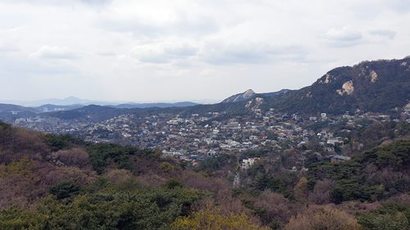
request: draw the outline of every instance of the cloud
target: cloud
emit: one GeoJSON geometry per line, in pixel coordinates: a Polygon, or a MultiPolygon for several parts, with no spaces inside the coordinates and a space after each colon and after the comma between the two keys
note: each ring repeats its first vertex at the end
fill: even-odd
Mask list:
{"type": "Polygon", "coordinates": [[[15,4],[19,4],[24,3],[22,4],[40,5],[38,4],[44,5],[63,6],[71,5],[76,4],[81,4],[93,6],[102,6],[110,4],[113,0],[70,0],[66,1],[56,0],[3,0],[3,2],[15,4]]]}
{"type": "Polygon", "coordinates": [[[5,44],[0,42],[0,55],[3,54],[10,53],[14,53],[19,51],[19,48],[12,44],[5,44]]]}
{"type": "Polygon", "coordinates": [[[248,42],[226,43],[219,40],[209,41],[200,44],[184,43],[166,43],[168,42],[149,43],[138,46],[133,49],[132,53],[140,62],[147,63],[163,64],[179,62],[179,63],[188,61],[201,63],[201,62],[214,65],[249,64],[260,64],[272,62],[295,61],[303,61],[306,57],[307,53],[307,49],[299,46],[279,46],[261,42],[261,43],[248,42]]]}
{"type": "Polygon", "coordinates": [[[323,38],[327,40],[327,41],[331,46],[340,47],[345,47],[354,46],[362,42],[363,41],[363,37],[361,32],[354,30],[350,29],[347,27],[344,27],[340,28],[332,28],[327,31],[324,35],[323,38]]]}
{"type": "Polygon", "coordinates": [[[34,59],[18,57],[4,57],[0,56],[0,77],[11,78],[18,78],[16,79],[26,78],[32,76],[62,75],[73,74],[77,75],[80,73],[76,69],[71,66],[64,65],[60,64],[50,63],[44,63],[34,59]]]}
{"type": "Polygon", "coordinates": [[[370,35],[391,40],[394,39],[397,33],[394,31],[390,30],[386,30],[380,29],[382,30],[373,30],[369,31],[370,35]]]}
{"type": "Polygon", "coordinates": [[[146,44],[138,46],[133,49],[133,54],[140,62],[153,63],[168,63],[173,61],[178,60],[184,59],[192,57],[196,55],[198,51],[197,47],[190,44],[184,43],[156,43],[152,44],[146,44]]]}
{"type": "Polygon", "coordinates": [[[410,5],[408,1],[409,0],[391,0],[386,2],[389,7],[397,12],[402,13],[409,13],[410,11],[410,5]]]}
{"type": "Polygon", "coordinates": [[[141,17],[123,18],[107,18],[97,22],[97,27],[110,31],[122,33],[129,33],[136,37],[149,37],[174,36],[200,36],[216,32],[218,30],[218,26],[213,19],[204,17],[189,18],[185,16],[178,15],[177,17],[166,21],[153,21],[148,18],[141,17]]]}
{"type": "Polygon", "coordinates": [[[225,64],[252,64],[272,62],[293,61],[299,61],[304,59],[307,53],[305,48],[298,46],[277,46],[267,43],[242,42],[240,43],[217,43],[213,42],[205,46],[202,52],[202,57],[207,63],[220,65],[225,64]]]}
{"type": "MultiPolygon", "coordinates": [[[[79,0],[82,2],[86,4],[95,5],[106,5],[111,3],[113,1],[111,0],[79,0]]],[[[60,0],[59,2],[61,2],[60,0]]]]}
{"type": "Polygon", "coordinates": [[[50,46],[44,46],[35,52],[30,55],[33,57],[46,59],[65,60],[69,60],[76,59],[80,57],[79,55],[71,51],[67,48],[66,47],[50,46]]]}
{"type": "Polygon", "coordinates": [[[0,86],[0,97],[19,98],[69,96],[68,92],[79,93],[73,96],[114,100],[123,100],[199,99],[211,97],[217,99],[251,87],[258,91],[273,91],[282,88],[298,88],[309,84],[334,67],[354,64],[363,60],[403,57],[409,55],[410,39],[409,15],[410,4],[405,4],[407,0],[346,0],[341,4],[335,1],[318,0],[304,1],[294,0],[280,1],[258,0],[254,1],[240,0],[90,0],[0,0],[0,78],[7,83],[0,86]],[[33,80],[29,83],[20,83],[28,77],[33,80]],[[96,86],[99,90],[89,90],[89,85],[96,86]],[[20,89],[20,94],[15,90],[4,91],[8,88],[20,89]],[[16,79],[12,85],[8,79],[16,79]]]}

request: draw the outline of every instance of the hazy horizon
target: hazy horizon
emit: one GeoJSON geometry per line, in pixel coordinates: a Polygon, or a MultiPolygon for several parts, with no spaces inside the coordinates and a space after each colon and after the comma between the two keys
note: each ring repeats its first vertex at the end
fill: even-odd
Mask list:
{"type": "Polygon", "coordinates": [[[82,99],[115,102],[175,102],[180,101],[217,102],[231,95],[251,89],[257,92],[271,92],[283,89],[296,89],[309,85],[334,67],[352,65],[365,60],[388,59],[400,59],[410,54],[410,28],[407,24],[410,19],[410,5],[404,0],[329,1],[317,0],[306,2],[292,1],[246,1],[214,0],[174,1],[156,0],[152,1],[80,0],[61,1],[51,0],[2,0],[0,6],[0,101],[33,101],[74,96],[82,99]]]}
{"type": "Polygon", "coordinates": [[[92,105],[90,104],[99,105],[109,105],[132,104],[162,104],[160,103],[169,104],[189,102],[199,104],[209,104],[218,103],[224,99],[218,100],[209,99],[197,100],[179,100],[181,101],[176,100],[148,101],[114,101],[84,98],[81,98],[73,96],[70,96],[65,98],[46,98],[35,100],[0,100],[0,104],[9,104],[32,107],[37,106],[48,105],[46,104],[55,105],[60,105],[64,106],[71,105],[92,105]],[[77,100],[81,102],[71,103],[72,100],[77,100]]]}

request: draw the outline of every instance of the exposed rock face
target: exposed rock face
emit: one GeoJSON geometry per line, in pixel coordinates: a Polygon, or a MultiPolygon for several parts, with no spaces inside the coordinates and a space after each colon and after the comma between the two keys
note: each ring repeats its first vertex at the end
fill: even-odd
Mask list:
{"type": "Polygon", "coordinates": [[[237,94],[230,97],[222,101],[222,103],[231,103],[245,101],[255,96],[256,94],[251,88],[243,93],[237,94]]]}
{"type": "Polygon", "coordinates": [[[251,89],[249,89],[243,93],[242,96],[244,98],[249,98],[253,96],[254,94],[255,96],[255,92],[251,89]]]}
{"type": "Polygon", "coordinates": [[[331,82],[332,76],[330,74],[326,74],[325,77],[325,79],[323,83],[325,84],[329,84],[331,82]]]}
{"type": "Polygon", "coordinates": [[[405,106],[404,107],[404,111],[409,112],[410,112],[410,103],[409,103],[405,106]]]}
{"type": "Polygon", "coordinates": [[[373,69],[370,73],[370,80],[373,84],[374,83],[378,80],[378,75],[373,69]]]}
{"type": "Polygon", "coordinates": [[[336,90],[337,93],[342,96],[345,95],[351,95],[354,91],[354,86],[352,80],[346,82],[342,85],[342,89],[340,89],[336,90]]]}

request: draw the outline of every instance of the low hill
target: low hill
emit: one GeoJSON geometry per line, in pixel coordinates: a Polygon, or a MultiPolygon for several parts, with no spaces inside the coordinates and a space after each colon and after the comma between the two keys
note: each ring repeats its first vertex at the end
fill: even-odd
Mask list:
{"type": "Polygon", "coordinates": [[[304,174],[269,172],[262,167],[262,172],[257,171],[260,167],[249,169],[248,175],[255,173],[255,179],[262,187],[232,187],[228,179],[233,176],[230,172],[238,167],[234,164],[239,160],[228,156],[218,156],[224,163],[211,160],[203,163],[194,171],[174,160],[161,157],[160,152],[110,144],[93,144],[66,136],[49,135],[13,127],[0,121],[0,229],[75,229],[79,228],[96,229],[203,229],[207,226],[213,226],[209,229],[295,229],[291,226],[304,226],[306,220],[312,220],[309,224],[316,226],[333,226],[338,223],[347,227],[342,229],[359,229],[359,222],[366,229],[383,226],[386,221],[403,229],[409,227],[407,213],[410,209],[410,196],[405,194],[410,191],[409,169],[410,141],[401,141],[383,146],[357,156],[350,161],[339,163],[326,163],[309,160],[308,181],[304,174]],[[325,197],[326,191],[330,192],[333,201],[337,203],[348,201],[357,203],[333,205],[326,203],[319,206],[309,199],[313,195],[325,197]],[[361,205],[361,201],[373,202],[372,209],[363,210],[366,204],[361,205]]]}
{"type": "Polygon", "coordinates": [[[241,209],[226,215],[216,207],[217,203],[224,202],[227,207],[238,201],[232,197],[229,184],[223,178],[211,178],[187,169],[171,159],[161,158],[158,151],[141,149],[111,144],[92,144],[66,136],[49,135],[13,127],[0,121],[0,229],[166,229],[170,229],[171,225],[176,229],[183,229],[184,223],[194,223],[190,215],[202,215],[210,210],[219,221],[212,223],[225,229],[238,229],[237,226],[244,225],[251,229],[266,229],[260,225],[241,209]]]}

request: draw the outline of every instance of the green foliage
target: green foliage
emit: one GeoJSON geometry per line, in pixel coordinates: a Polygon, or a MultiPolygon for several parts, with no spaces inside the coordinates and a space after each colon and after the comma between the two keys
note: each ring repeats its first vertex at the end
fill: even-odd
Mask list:
{"type": "Polygon", "coordinates": [[[13,229],[44,229],[45,225],[43,224],[47,217],[43,215],[38,213],[34,213],[18,209],[12,208],[9,209],[0,211],[0,229],[6,229],[4,230],[13,229]]]}
{"type": "MultiPolygon", "coordinates": [[[[191,206],[201,197],[197,191],[176,187],[172,189],[163,188],[157,189],[132,189],[124,192],[121,188],[98,181],[98,185],[93,186],[92,193],[87,189],[88,192],[74,197],[71,200],[61,201],[52,197],[45,198],[37,208],[37,209],[31,212],[14,209],[10,209],[0,212],[0,225],[1,229],[20,229],[24,228],[41,229],[166,229],[177,217],[190,214],[191,206]]],[[[57,186],[64,194],[73,187],[66,184],[57,186]]]]}
{"type": "Polygon", "coordinates": [[[179,182],[176,180],[171,180],[167,182],[165,186],[170,189],[181,188],[184,186],[179,182]]]}
{"type": "Polygon", "coordinates": [[[83,142],[79,140],[68,135],[55,135],[50,134],[46,135],[46,141],[53,151],[56,151],[69,148],[75,144],[83,144],[83,142]]]}
{"type": "Polygon", "coordinates": [[[390,204],[386,204],[382,207],[376,210],[369,213],[366,213],[358,217],[358,221],[361,226],[365,229],[378,230],[395,230],[410,229],[410,206],[402,204],[396,203],[392,203],[390,204]]]}
{"type": "Polygon", "coordinates": [[[127,147],[111,144],[96,144],[88,146],[88,151],[90,158],[91,163],[93,167],[98,173],[102,173],[108,165],[112,162],[116,164],[120,168],[127,169],[131,169],[132,163],[131,165],[130,156],[139,153],[138,149],[131,147],[127,147]]]}
{"type": "Polygon", "coordinates": [[[162,162],[160,165],[161,170],[163,170],[165,172],[173,172],[171,171],[175,170],[175,165],[174,167],[171,163],[167,162],[162,162]]]}
{"type": "Polygon", "coordinates": [[[58,200],[64,199],[72,197],[76,195],[80,192],[81,187],[71,182],[62,182],[58,184],[50,189],[50,193],[54,195],[58,200]]]}
{"type": "Polygon", "coordinates": [[[335,181],[335,186],[331,194],[333,202],[338,203],[350,200],[372,201],[391,196],[399,192],[405,192],[410,190],[410,181],[407,177],[402,175],[402,172],[407,172],[410,166],[410,141],[397,141],[397,142],[366,152],[354,158],[350,161],[333,164],[329,162],[312,163],[309,168],[309,182],[311,189],[317,180],[329,179],[335,181]],[[387,184],[384,180],[386,176],[390,178],[387,184]],[[372,167],[376,169],[368,171],[372,167]]]}
{"type": "Polygon", "coordinates": [[[219,155],[206,158],[206,159],[200,162],[199,170],[213,171],[218,170],[226,166],[235,162],[236,162],[236,158],[234,156],[225,154],[219,154],[219,155]]]}
{"type": "Polygon", "coordinates": [[[202,229],[211,230],[216,229],[214,230],[224,229],[228,230],[232,229],[245,230],[261,230],[266,228],[261,227],[256,224],[252,222],[250,218],[244,214],[234,214],[222,215],[216,210],[207,209],[196,212],[191,216],[187,217],[180,217],[172,224],[171,229],[176,230],[204,230],[202,229]]]}
{"type": "Polygon", "coordinates": [[[289,198],[293,197],[293,190],[292,192],[294,186],[297,182],[297,175],[293,173],[285,171],[271,172],[267,171],[262,165],[257,165],[250,169],[248,173],[252,179],[253,183],[249,186],[254,190],[258,191],[256,192],[261,192],[265,190],[271,190],[271,191],[283,194],[285,197],[289,198]]]}
{"type": "Polygon", "coordinates": [[[0,129],[8,129],[12,127],[10,125],[5,123],[1,121],[0,122],[0,129]]]}
{"type": "Polygon", "coordinates": [[[376,149],[366,152],[360,157],[356,160],[360,163],[368,163],[366,164],[372,163],[381,168],[389,167],[393,168],[397,170],[405,170],[410,168],[410,141],[398,141],[393,144],[376,149]]]}

